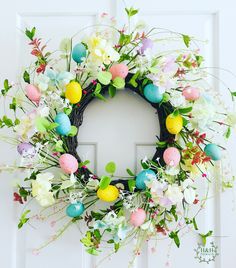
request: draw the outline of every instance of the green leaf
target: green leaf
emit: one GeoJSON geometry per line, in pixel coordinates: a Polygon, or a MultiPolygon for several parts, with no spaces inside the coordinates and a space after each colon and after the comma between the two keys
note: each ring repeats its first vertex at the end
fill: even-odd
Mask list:
{"type": "Polygon", "coordinates": [[[95,96],[99,99],[103,101],[106,101],[106,99],[103,95],[99,94],[95,94],[95,96]]]}
{"type": "Polygon", "coordinates": [[[110,174],[114,174],[116,170],[116,164],[113,162],[109,162],[105,167],[105,171],[110,174]]]}
{"type": "Polygon", "coordinates": [[[115,88],[120,89],[124,89],[125,85],[125,80],[124,79],[120,77],[116,77],[113,81],[112,84],[115,88]]]}
{"type": "Polygon", "coordinates": [[[199,55],[195,55],[195,56],[197,62],[199,68],[204,60],[203,56],[199,55]]]}
{"type": "Polygon", "coordinates": [[[199,234],[202,240],[203,247],[204,246],[206,245],[207,238],[211,236],[212,236],[213,232],[214,231],[209,231],[208,233],[204,234],[199,234]]]}
{"type": "Polygon", "coordinates": [[[96,250],[98,249],[92,248],[88,248],[90,249],[86,249],[86,252],[92,255],[97,256],[98,256],[100,251],[96,250]]]}
{"type": "Polygon", "coordinates": [[[58,152],[64,152],[65,151],[63,147],[63,142],[64,141],[60,140],[56,142],[55,146],[55,150],[58,152]]]}
{"type": "Polygon", "coordinates": [[[136,81],[140,74],[139,70],[138,72],[135,73],[132,77],[128,83],[131,85],[136,88],[138,85],[138,83],[136,81]]]}
{"type": "Polygon", "coordinates": [[[114,246],[115,253],[119,250],[120,246],[120,244],[119,243],[115,243],[114,246]]]}
{"type": "Polygon", "coordinates": [[[36,29],[34,26],[31,30],[30,30],[26,28],[25,33],[26,36],[32,41],[35,35],[36,29]]]}
{"type": "Polygon", "coordinates": [[[87,231],[86,234],[86,236],[80,240],[82,244],[86,247],[90,247],[93,246],[93,243],[91,239],[92,239],[92,236],[90,231],[87,231]]]}
{"type": "Polygon", "coordinates": [[[9,83],[8,79],[5,79],[4,82],[4,87],[1,91],[2,95],[5,96],[12,87],[13,86],[9,85],[9,83]]]}
{"type": "Polygon", "coordinates": [[[231,91],[231,93],[232,97],[236,97],[236,91],[234,92],[231,91]]]}
{"type": "Polygon", "coordinates": [[[192,111],[193,108],[191,107],[185,107],[187,108],[182,108],[178,109],[179,113],[182,114],[186,114],[192,111]]]}
{"type": "Polygon", "coordinates": [[[99,94],[102,88],[100,83],[98,83],[97,82],[96,87],[94,91],[94,94],[99,94]]]}
{"type": "Polygon", "coordinates": [[[72,110],[71,108],[64,108],[63,110],[65,114],[69,116],[71,114],[72,110]]]}
{"type": "Polygon", "coordinates": [[[137,14],[138,13],[138,9],[134,9],[132,6],[131,8],[127,9],[129,8],[125,8],[125,10],[129,18],[137,14]]]}
{"type": "Polygon", "coordinates": [[[183,126],[186,126],[189,122],[189,120],[185,119],[187,118],[182,117],[183,121],[183,126]]]}
{"type": "Polygon", "coordinates": [[[112,99],[116,94],[116,88],[112,85],[110,85],[108,90],[109,94],[109,95],[112,99]]]}
{"type": "Polygon", "coordinates": [[[77,134],[77,133],[78,130],[76,126],[71,126],[71,130],[70,131],[67,135],[67,136],[72,137],[76,136],[77,134]]]}
{"type": "Polygon", "coordinates": [[[9,104],[9,108],[15,111],[16,111],[16,105],[17,107],[16,99],[14,96],[12,99],[12,103],[9,104]]]}
{"type": "Polygon", "coordinates": [[[26,210],[21,216],[21,217],[18,224],[18,229],[22,228],[24,224],[28,222],[29,220],[30,219],[26,216],[31,212],[30,210],[26,210]]]}
{"type": "Polygon", "coordinates": [[[178,235],[178,231],[176,232],[172,231],[169,235],[170,238],[173,239],[177,247],[179,248],[180,244],[180,241],[178,235]]]}
{"type": "Polygon", "coordinates": [[[112,74],[111,73],[106,71],[103,71],[98,74],[98,79],[100,83],[104,85],[108,85],[111,81],[112,77],[112,74]]]}
{"type": "Polygon", "coordinates": [[[161,142],[157,142],[156,144],[158,148],[166,148],[167,146],[167,142],[165,141],[159,141],[161,142]]]}
{"type": "Polygon", "coordinates": [[[23,78],[26,83],[30,84],[30,77],[29,73],[25,70],[24,75],[23,73],[23,78]]]}
{"type": "Polygon", "coordinates": [[[130,192],[134,192],[135,187],[136,185],[136,181],[134,179],[130,179],[129,181],[128,179],[128,184],[129,190],[130,192]]]}
{"type": "Polygon", "coordinates": [[[179,115],[179,109],[176,109],[172,114],[173,117],[175,117],[179,115]]]}
{"type": "Polygon", "coordinates": [[[195,230],[198,230],[198,228],[195,217],[193,219],[193,225],[195,230]]]}
{"type": "Polygon", "coordinates": [[[128,167],[126,170],[128,174],[132,177],[135,177],[135,175],[128,167]]]}
{"type": "Polygon", "coordinates": [[[184,43],[185,43],[186,47],[189,47],[191,39],[190,36],[182,34],[184,35],[182,35],[183,39],[184,43]]]}
{"type": "Polygon", "coordinates": [[[162,101],[160,102],[164,103],[168,102],[170,99],[170,95],[168,93],[164,93],[163,96],[162,101]]]}
{"type": "Polygon", "coordinates": [[[5,115],[4,115],[2,119],[2,121],[5,125],[5,126],[9,127],[13,127],[14,125],[12,120],[5,115]]]}
{"type": "Polygon", "coordinates": [[[226,131],[225,136],[227,139],[230,137],[231,133],[231,127],[228,127],[226,131]]]}
{"type": "Polygon", "coordinates": [[[54,122],[52,123],[50,123],[49,127],[48,125],[48,130],[52,130],[56,128],[58,125],[59,127],[59,124],[54,122]]]}
{"type": "Polygon", "coordinates": [[[50,121],[49,121],[44,117],[37,117],[35,121],[35,123],[37,130],[41,133],[43,133],[47,132],[47,131],[49,128],[51,124],[50,121]]]}
{"type": "Polygon", "coordinates": [[[107,188],[109,185],[111,181],[111,178],[107,176],[103,176],[102,175],[101,180],[99,184],[99,187],[103,190],[107,188]]]}

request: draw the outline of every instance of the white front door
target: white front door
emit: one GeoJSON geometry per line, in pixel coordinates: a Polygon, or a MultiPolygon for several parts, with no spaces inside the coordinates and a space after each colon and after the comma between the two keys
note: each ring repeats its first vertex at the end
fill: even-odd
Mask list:
{"type": "MultiPolygon", "coordinates": [[[[101,174],[106,163],[111,160],[117,163],[119,176],[124,176],[126,168],[140,170],[139,160],[146,155],[151,157],[154,152],[155,135],[159,132],[158,120],[152,108],[140,98],[127,89],[118,94],[115,98],[104,103],[98,100],[90,104],[85,113],[84,122],[80,130],[78,151],[83,158],[91,160],[91,167],[96,173],[101,174]]],[[[5,78],[15,82],[22,66],[29,65],[28,51],[25,38],[21,31],[28,27],[36,26],[38,35],[49,41],[48,45],[52,50],[57,49],[59,43],[62,38],[71,36],[86,26],[95,24],[98,15],[105,12],[117,17],[119,25],[124,25],[124,2],[117,0],[83,1],[79,0],[63,1],[46,1],[10,0],[0,3],[1,14],[0,19],[0,77],[1,85],[5,78]]],[[[106,249],[103,255],[96,258],[86,254],[80,243],[81,235],[77,226],[73,226],[65,233],[63,237],[46,247],[39,255],[35,256],[33,249],[38,247],[54,234],[56,227],[50,227],[50,222],[44,223],[39,223],[35,226],[26,226],[23,230],[17,231],[17,215],[20,209],[12,200],[13,192],[12,187],[13,181],[22,175],[2,173],[0,179],[0,259],[2,268],[34,268],[67,267],[90,268],[95,267],[104,259],[99,267],[128,267],[132,249],[132,244],[123,249],[117,254],[107,258],[106,249]]],[[[200,42],[206,61],[205,66],[219,66],[236,71],[236,62],[234,58],[234,51],[236,43],[233,26],[236,5],[233,0],[220,1],[208,0],[190,1],[184,0],[174,1],[138,0],[127,1],[127,5],[140,8],[138,19],[145,21],[151,27],[158,27],[192,35],[209,42],[200,42]]],[[[158,241],[155,253],[152,243],[147,243],[142,253],[135,262],[135,268],[164,268],[169,263],[172,268],[191,267],[235,267],[234,255],[236,216],[232,211],[233,207],[232,201],[233,195],[230,191],[220,197],[216,194],[199,218],[202,233],[213,230],[215,235],[212,239],[219,248],[219,256],[211,264],[201,263],[195,259],[194,250],[197,246],[198,238],[191,233],[185,232],[180,249],[176,249],[174,245],[170,248],[168,239],[158,241]]],[[[10,164],[16,157],[15,149],[0,142],[0,164],[10,164]]],[[[213,69],[212,73],[226,79],[229,85],[233,87],[232,77],[226,77],[220,72],[213,69]]],[[[7,103],[1,103],[0,115],[4,114],[7,103]]],[[[213,81],[217,87],[219,82],[213,81]]],[[[232,147],[232,155],[236,147],[232,147]]]]}

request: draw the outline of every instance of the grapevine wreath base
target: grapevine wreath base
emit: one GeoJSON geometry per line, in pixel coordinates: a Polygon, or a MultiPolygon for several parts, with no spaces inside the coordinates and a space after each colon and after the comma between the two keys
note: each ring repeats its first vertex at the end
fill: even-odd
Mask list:
{"type": "MultiPolygon", "coordinates": [[[[81,240],[88,253],[97,255],[101,252],[103,245],[112,245],[112,252],[116,252],[130,240],[135,240],[134,256],[140,254],[143,243],[151,239],[158,240],[166,237],[180,247],[180,234],[185,227],[201,236],[203,244],[212,231],[206,233],[197,225],[197,217],[208,200],[209,187],[217,181],[221,189],[232,188],[233,182],[225,148],[220,143],[229,138],[236,123],[236,115],[221,100],[219,92],[208,84],[210,74],[204,64],[204,59],[195,39],[185,34],[158,28],[147,30],[139,23],[132,28],[124,26],[121,30],[116,28],[115,20],[104,13],[100,18],[103,22],[93,27],[93,33],[82,37],[77,44],[74,37],[62,39],[59,50],[52,52],[48,51],[41,38],[36,37],[36,29],[26,29],[25,34],[30,40],[31,53],[36,61],[23,71],[20,81],[12,84],[6,79],[1,94],[6,106],[10,99],[9,111],[0,120],[0,128],[11,128],[13,136],[2,137],[16,146],[21,157],[18,165],[6,166],[1,168],[13,171],[17,169],[27,171],[28,176],[17,183],[17,190],[14,194],[14,200],[24,206],[24,210],[20,218],[18,226],[20,228],[34,219],[50,218],[59,227],[55,235],[38,250],[62,235],[70,225],[84,223],[89,227],[81,240]],[[116,93],[125,89],[131,91],[151,104],[158,115],[161,135],[157,136],[156,151],[151,160],[144,156],[140,164],[142,169],[137,175],[127,167],[127,180],[116,175],[116,164],[111,161],[106,165],[104,175],[99,177],[89,170],[89,159],[82,159],[77,153],[79,135],[78,131],[82,124],[84,111],[93,99],[108,101],[106,96],[115,97],[116,93]],[[27,207],[31,200],[35,200],[43,208],[36,214],[27,207]],[[177,49],[156,48],[161,44],[176,44],[177,49]],[[213,172],[217,166],[222,168],[217,178],[213,172]],[[203,184],[205,188],[204,194],[200,189],[203,184]],[[58,216],[62,211],[64,216],[58,216]]],[[[138,12],[135,8],[126,9],[128,23],[138,12]]],[[[230,96],[233,101],[236,94],[227,87],[230,96]]]]}

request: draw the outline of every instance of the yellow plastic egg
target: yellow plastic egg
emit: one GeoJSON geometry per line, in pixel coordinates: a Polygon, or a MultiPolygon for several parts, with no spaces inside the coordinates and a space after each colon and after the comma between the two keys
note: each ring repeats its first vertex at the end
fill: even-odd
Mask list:
{"type": "Polygon", "coordinates": [[[78,103],[81,99],[82,95],[82,90],[81,85],[77,82],[74,81],[70,82],[70,83],[66,85],[65,97],[70,101],[70,103],[74,104],[78,103]]]}
{"type": "Polygon", "coordinates": [[[97,192],[97,195],[100,200],[107,202],[113,202],[119,197],[119,193],[118,189],[114,186],[112,185],[110,185],[104,189],[99,188],[97,192]]]}
{"type": "Polygon", "coordinates": [[[167,116],[166,121],[166,127],[169,133],[173,134],[177,134],[182,130],[183,126],[183,120],[182,116],[178,115],[176,116],[172,114],[171,114],[167,116]]]}

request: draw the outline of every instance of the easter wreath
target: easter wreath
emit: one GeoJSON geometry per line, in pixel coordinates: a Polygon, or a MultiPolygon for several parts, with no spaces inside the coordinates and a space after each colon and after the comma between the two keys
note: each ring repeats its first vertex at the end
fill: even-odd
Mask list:
{"type": "MultiPolygon", "coordinates": [[[[23,81],[11,84],[6,78],[1,94],[4,100],[11,99],[9,109],[13,111],[14,119],[4,115],[0,121],[0,127],[12,128],[15,137],[4,139],[16,145],[21,158],[19,165],[1,167],[11,171],[19,169],[29,172],[23,181],[17,183],[17,190],[14,194],[14,200],[27,206],[30,199],[35,199],[43,208],[39,213],[30,215],[30,209],[25,209],[20,218],[19,228],[31,220],[54,217],[57,224],[63,224],[56,234],[38,250],[56,239],[71,225],[81,221],[87,224],[88,230],[81,240],[89,254],[98,255],[104,242],[113,245],[114,253],[131,238],[137,238],[133,256],[139,254],[144,242],[151,239],[157,240],[162,236],[170,237],[179,248],[180,242],[179,233],[187,226],[201,236],[204,242],[212,233],[201,234],[197,222],[197,216],[203,208],[208,196],[208,191],[201,193],[198,189],[197,183],[210,185],[215,179],[213,169],[215,161],[220,161],[223,168],[223,175],[219,178],[222,189],[233,187],[233,179],[229,174],[225,148],[218,143],[215,132],[228,139],[236,122],[236,118],[218,99],[218,91],[211,89],[205,78],[209,75],[206,68],[202,67],[204,59],[199,53],[199,48],[191,48],[197,43],[193,37],[175,32],[164,30],[168,36],[160,38],[163,33],[163,29],[154,28],[147,32],[138,24],[131,30],[125,27],[121,30],[116,28],[114,19],[109,19],[108,14],[102,14],[101,19],[107,21],[95,26],[94,34],[83,38],[81,42],[72,47],[75,37],[63,39],[60,45],[60,57],[53,59],[54,53],[46,52],[46,48],[41,39],[35,37],[36,29],[26,29],[25,34],[30,39],[31,53],[37,60],[23,72],[23,81]],[[91,101],[96,98],[104,100],[107,92],[111,97],[124,88],[132,91],[150,103],[158,114],[161,132],[156,144],[157,149],[152,159],[145,158],[140,162],[143,170],[136,174],[127,168],[129,179],[115,179],[116,166],[115,162],[109,162],[105,168],[107,174],[99,178],[88,169],[89,161],[80,157],[77,153],[77,132],[83,121],[83,113],[91,101]],[[161,50],[154,55],[154,43],[163,42],[177,42],[181,44],[181,48],[174,50],[161,50]],[[109,204],[108,208],[94,211],[93,205],[100,200],[109,204]],[[192,206],[198,208],[196,214],[191,216],[188,212],[192,206]],[[215,104],[222,108],[222,112],[216,111],[215,104]],[[56,219],[62,211],[66,216],[56,219]],[[53,208],[53,213],[48,211],[53,208]]],[[[126,10],[128,20],[135,16],[138,10],[131,8],[126,10]]],[[[233,100],[236,94],[228,88],[233,100]]]]}

